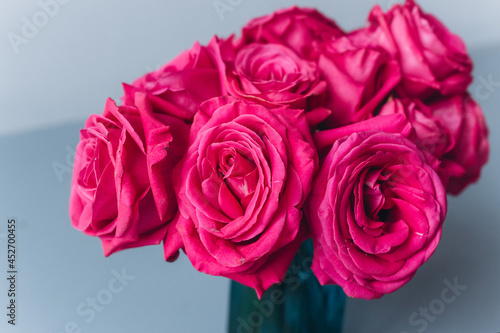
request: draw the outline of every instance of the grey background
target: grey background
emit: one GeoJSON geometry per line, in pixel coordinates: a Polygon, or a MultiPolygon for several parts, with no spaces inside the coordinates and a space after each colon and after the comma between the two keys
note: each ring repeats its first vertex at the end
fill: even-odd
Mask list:
{"type": "MultiPolygon", "coordinates": [[[[195,272],[184,255],[172,265],[163,261],[161,245],[116,253],[107,259],[103,257],[99,240],[85,236],[71,227],[67,211],[71,176],[72,155],[78,140],[78,131],[91,113],[101,113],[107,97],[118,98],[121,94],[120,82],[129,82],[146,72],[157,68],[197,41],[206,44],[213,34],[224,36],[237,31],[248,19],[294,4],[316,7],[333,18],[346,30],[362,26],[369,11],[376,1],[363,0],[305,1],[232,1],[234,9],[219,17],[211,1],[71,1],[59,7],[59,11],[15,52],[7,37],[10,32],[22,36],[23,18],[30,20],[42,9],[37,1],[0,0],[0,252],[0,272],[6,272],[6,226],[8,218],[16,217],[18,226],[18,263],[19,269],[18,326],[6,325],[7,282],[0,276],[0,332],[26,332],[61,333],[74,322],[82,332],[224,332],[226,322],[229,280],[195,272]],[[89,298],[105,295],[114,270],[135,277],[93,318],[78,313],[77,308],[89,298]]],[[[500,82],[500,2],[496,0],[464,1],[425,0],[419,2],[425,10],[437,16],[453,31],[463,37],[474,60],[476,80],[470,90],[481,103],[490,128],[491,156],[480,181],[457,198],[450,198],[442,240],[434,255],[403,288],[376,301],[347,300],[344,332],[416,332],[422,325],[412,326],[410,316],[440,299],[446,280],[468,286],[461,294],[427,325],[424,332],[500,332],[500,267],[499,180],[495,173],[500,164],[498,143],[500,86],[486,85],[486,81],[500,82]]],[[[385,10],[395,2],[383,0],[378,2],[385,10]]]]}

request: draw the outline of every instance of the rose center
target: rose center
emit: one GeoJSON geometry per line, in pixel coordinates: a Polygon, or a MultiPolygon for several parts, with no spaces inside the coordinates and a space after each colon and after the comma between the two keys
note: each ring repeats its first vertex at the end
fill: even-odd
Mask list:
{"type": "Polygon", "coordinates": [[[239,51],[235,61],[236,74],[249,80],[255,84],[263,84],[269,82],[276,84],[289,84],[301,80],[310,80],[309,76],[314,77],[315,70],[307,63],[296,56],[293,51],[282,45],[276,44],[257,44],[253,43],[244,47],[239,51]]]}
{"type": "Polygon", "coordinates": [[[364,180],[363,197],[363,202],[366,216],[375,221],[386,222],[391,222],[391,210],[394,206],[394,201],[392,200],[395,196],[389,181],[388,180],[391,176],[391,174],[385,170],[377,169],[368,171],[364,180]]]}
{"type": "Polygon", "coordinates": [[[242,205],[245,208],[251,196],[254,192],[258,182],[258,170],[255,164],[233,148],[226,148],[219,153],[218,164],[218,171],[221,175],[225,183],[232,194],[242,205]]]}

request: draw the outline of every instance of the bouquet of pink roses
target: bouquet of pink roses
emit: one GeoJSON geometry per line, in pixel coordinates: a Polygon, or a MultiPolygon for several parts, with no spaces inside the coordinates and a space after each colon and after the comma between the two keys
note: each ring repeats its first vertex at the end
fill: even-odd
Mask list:
{"type": "Polygon", "coordinates": [[[472,64],[463,42],[434,17],[424,12],[411,0],[384,13],[378,6],[373,9],[364,28],[347,33],[316,10],[293,7],[250,21],[242,30],[240,37],[214,38],[205,46],[198,43],[164,66],[125,86],[121,106],[108,99],[102,115],[92,115],[85,124],[77,150],[69,212],[74,228],[101,239],[105,256],[124,249],[163,243],[166,261],[174,261],[182,248],[196,269],[207,274],[225,276],[255,289],[260,297],[272,284],[281,283],[301,243],[312,237],[314,252],[311,268],[321,284],[339,284],[348,296],[372,299],[394,291],[410,280],[421,265],[432,255],[439,241],[446,212],[446,192],[456,195],[477,179],[488,157],[487,129],[480,107],[467,92],[471,77],[472,64]]]}

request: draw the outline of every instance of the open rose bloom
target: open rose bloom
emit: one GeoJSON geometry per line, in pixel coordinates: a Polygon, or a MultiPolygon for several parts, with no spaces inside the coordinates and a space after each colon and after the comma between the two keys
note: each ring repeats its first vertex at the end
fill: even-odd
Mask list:
{"type": "Polygon", "coordinates": [[[436,170],[439,161],[419,150],[415,144],[402,135],[376,131],[354,132],[354,133],[336,140],[315,180],[306,211],[313,234],[315,253],[312,268],[321,283],[333,283],[341,285],[348,296],[366,298],[377,298],[402,286],[414,275],[417,268],[430,257],[437,245],[441,234],[441,228],[446,212],[446,192],[436,170]]]}
{"type": "MultiPolygon", "coordinates": [[[[302,223],[302,205],[310,190],[312,177],[317,168],[317,160],[306,119],[302,111],[282,107],[272,110],[257,104],[251,104],[231,98],[223,98],[207,101],[196,116],[191,131],[191,143],[185,158],[174,172],[174,187],[178,195],[180,213],[176,222],[188,256],[196,269],[209,274],[226,276],[256,289],[259,295],[274,283],[281,282],[300,244],[304,239],[306,225],[302,223]]],[[[166,243],[164,248],[168,249],[170,245],[166,243]]]]}
{"type": "Polygon", "coordinates": [[[414,1],[408,0],[384,12],[377,5],[370,13],[365,27],[347,32],[315,9],[292,7],[250,21],[239,34],[224,38],[214,36],[207,45],[196,44],[164,66],[124,86],[123,106],[108,100],[103,115],[91,115],[82,131],[75,162],[69,213],[76,229],[101,239],[105,255],[129,248],[163,243],[165,260],[174,261],[182,249],[196,269],[207,274],[225,276],[255,289],[259,297],[273,284],[281,283],[301,243],[312,237],[314,251],[311,269],[321,284],[339,284],[348,296],[372,299],[394,291],[408,282],[437,248],[446,214],[446,194],[456,195],[478,180],[489,155],[488,129],[481,108],[466,91],[472,80],[472,63],[462,39],[448,30],[437,18],[424,12],[414,1]]]}

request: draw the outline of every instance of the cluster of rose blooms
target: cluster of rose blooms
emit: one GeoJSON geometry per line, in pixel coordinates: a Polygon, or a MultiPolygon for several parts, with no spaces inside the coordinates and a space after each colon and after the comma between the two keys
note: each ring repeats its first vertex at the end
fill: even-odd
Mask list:
{"type": "Polygon", "coordinates": [[[239,37],[213,38],[206,47],[198,43],[161,68],[125,86],[121,106],[108,99],[102,115],[92,115],[85,124],[77,150],[69,212],[74,228],[101,239],[105,255],[128,248],[163,243],[166,261],[175,261],[181,248],[197,270],[208,274],[225,276],[255,289],[259,296],[274,283],[281,283],[300,244],[312,236],[314,247],[312,269],[321,284],[339,284],[349,296],[372,299],[394,291],[409,281],[438,245],[446,212],[446,193],[457,194],[477,179],[488,157],[488,131],[480,108],[466,91],[471,81],[472,62],[461,39],[410,0],[384,13],[377,5],[370,13],[366,27],[350,32],[342,31],[335,22],[313,9],[292,7],[248,22],[239,37]]]}

